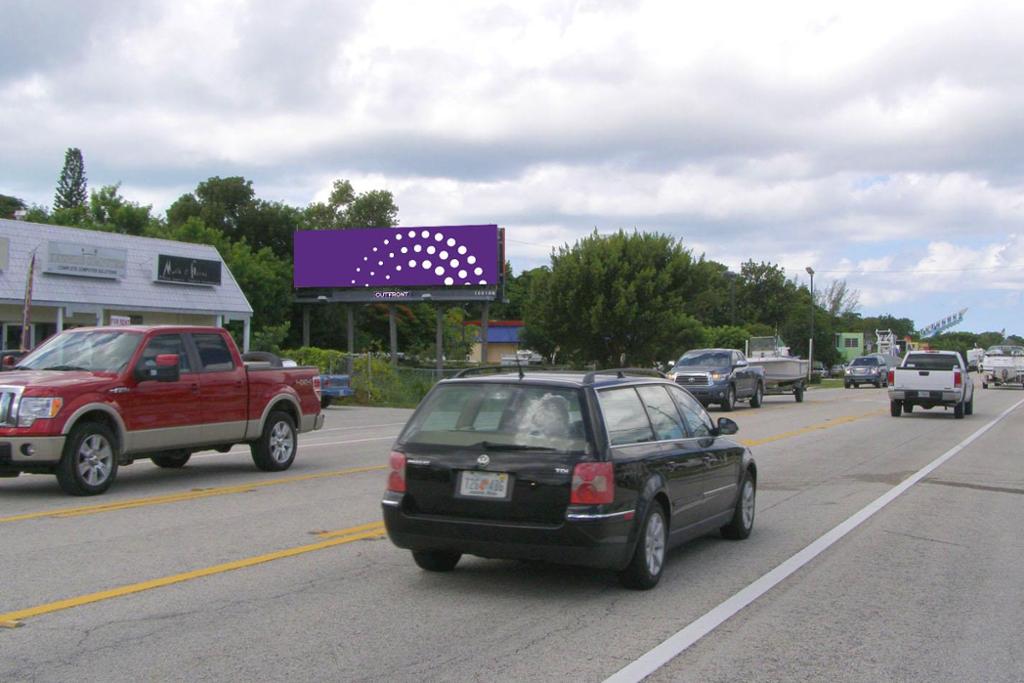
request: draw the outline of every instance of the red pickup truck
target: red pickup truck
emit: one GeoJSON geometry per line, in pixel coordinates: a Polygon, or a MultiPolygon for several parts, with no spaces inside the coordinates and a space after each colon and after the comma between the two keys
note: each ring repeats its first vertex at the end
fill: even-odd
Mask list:
{"type": "Polygon", "coordinates": [[[222,328],[187,326],[77,328],[57,334],[0,376],[0,476],[16,476],[22,472],[55,474],[62,489],[72,495],[102,494],[114,482],[118,467],[146,457],[162,468],[181,468],[195,451],[213,449],[226,453],[234,444],[249,443],[256,467],[266,471],[281,471],[291,466],[296,453],[298,433],[321,428],[319,375],[316,368],[280,368],[267,363],[245,363],[230,335],[222,328]]]}

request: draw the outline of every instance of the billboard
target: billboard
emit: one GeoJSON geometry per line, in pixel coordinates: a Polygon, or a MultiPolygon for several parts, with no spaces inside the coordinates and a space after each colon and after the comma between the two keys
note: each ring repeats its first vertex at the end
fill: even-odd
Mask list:
{"type": "Polygon", "coordinates": [[[498,284],[500,277],[499,230],[497,225],[407,227],[317,231],[299,231],[294,234],[294,287],[299,288],[389,288],[422,287],[436,288],[492,287],[498,284]]]}

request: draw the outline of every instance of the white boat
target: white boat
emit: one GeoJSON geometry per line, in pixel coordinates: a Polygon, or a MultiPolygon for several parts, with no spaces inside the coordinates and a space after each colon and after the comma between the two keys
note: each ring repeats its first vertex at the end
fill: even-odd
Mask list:
{"type": "Polygon", "coordinates": [[[1013,345],[997,345],[988,348],[980,364],[982,376],[983,388],[987,388],[989,383],[999,386],[1005,384],[1019,384],[1024,385],[1024,347],[1013,345]]]}
{"type": "Polygon", "coordinates": [[[766,393],[793,393],[798,402],[802,402],[808,376],[809,361],[790,355],[789,347],[785,346],[778,337],[755,337],[748,340],[747,355],[750,365],[764,368],[766,393]]]}

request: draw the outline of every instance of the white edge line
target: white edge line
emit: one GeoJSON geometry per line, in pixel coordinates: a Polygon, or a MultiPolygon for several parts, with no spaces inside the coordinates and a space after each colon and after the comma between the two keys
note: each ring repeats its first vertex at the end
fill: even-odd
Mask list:
{"type": "Polygon", "coordinates": [[[605,680],[605,683],[631,683],[640,681],[656,671],[812,560],[985,433],[1024,403],[1022,399],[964,440],[928,464],[849,518],[826,533],[770,571],[605,680]]]}

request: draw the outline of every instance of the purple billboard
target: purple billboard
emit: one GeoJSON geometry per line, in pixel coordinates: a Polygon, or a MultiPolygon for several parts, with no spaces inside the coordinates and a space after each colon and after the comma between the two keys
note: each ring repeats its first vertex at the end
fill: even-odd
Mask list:
{"type": "Polygon", "coordinates": [[[497,285],[499,278],[499,230],[497,225],[474,225],[468,226],[412,227],[313,231],[299,231],[294,234],[294,284],[296,288],[429,287],[497,285]]]}

